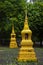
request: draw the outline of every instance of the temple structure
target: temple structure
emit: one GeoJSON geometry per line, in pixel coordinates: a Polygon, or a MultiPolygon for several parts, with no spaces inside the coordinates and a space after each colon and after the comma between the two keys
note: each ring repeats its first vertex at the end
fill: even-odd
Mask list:
{"type": "Polygon", "coordinates": [[[24,25],[24,27],[22,31],[21,30],[22,39],[21,43],[21,47],[19,51],[18,57],[18,61],[37,61],[36,55],[34,51],[33,44],[32,39],[31,41],[32,32],[29,27],[28,23],[27,12],[26,13],[24,25]]]}
{"type": "Polygon", "coordinates": [[[14,31],[14,25],[12,25],[12,30],[10,42],[10,48],[17,48],[16,36],[15,32],[14,31]]]}

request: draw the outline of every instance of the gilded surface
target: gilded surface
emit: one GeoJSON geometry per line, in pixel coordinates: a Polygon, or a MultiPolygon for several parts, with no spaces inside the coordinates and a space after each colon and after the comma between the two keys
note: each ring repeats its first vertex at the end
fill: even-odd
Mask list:
{"type": "Polygon", "coordinates": [[[31,39],[32,32],[29,28],[27,20],[27,14],[25,18],[24,26],[23,30],[21,32],[22,37],[21,46],[18,57],[18,61],[37,61],[36,55],[34,51],[33,44],[32,40],[31,39]],[[26,37],[26,35],[27,35],[27,36],[26,37]]]}
{"type": "Polygon", "coordinates": [[[12,27],[12,30],[10,42],[10,48],[17,48],[16,36],[15,32],[14,31],[14,24],[12,27]]]}

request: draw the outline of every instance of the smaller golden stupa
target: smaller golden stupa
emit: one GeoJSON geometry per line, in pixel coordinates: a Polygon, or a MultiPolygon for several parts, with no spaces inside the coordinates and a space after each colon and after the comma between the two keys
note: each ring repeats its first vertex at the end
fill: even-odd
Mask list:
{"type": "Polygon", "coordinates": [[[17,44],[16,39],[16,35],[14,31],[14,25],[12,25],[12,30],[10,42],[10,48],[17,48],[18,47],[17,44]]]}
{"type": "Polygon", "coordinates": [[[24,25],[24,27],[22,31],[21,32],[22,37],[21,46],[18,56],[18,61],[37,61],[36,55],[34,51],[33,44],[32,39],[31,41],[32,32],[29,28],[28,23],[27,19],[28,21],[27,16],[27,11],[26,13],[24,25]]]}

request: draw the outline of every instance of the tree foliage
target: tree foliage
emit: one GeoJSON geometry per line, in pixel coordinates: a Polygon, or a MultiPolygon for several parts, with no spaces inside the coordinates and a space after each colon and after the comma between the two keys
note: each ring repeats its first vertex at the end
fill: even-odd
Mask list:
{"type": "Polygon", "coordinates": [[[43,2],[43,0],[33,0],[33,2],[43,2]]]}
{"type": "Polygon", "coordinates": [[[41,41],[42,43],[43,37],[43,2],[39,2],[32,4],[28,4],[28,16],[30,27],[33,32],[33,37],[34,41],[41,41]]]}
{"type": "MultiPolygon", "coordinates": [[[[13,21],[16,34],[18,35],[16,36],[19,36],[18,33],[19,35],[23,27],[24,20],[25,14],[26,0],[17,0],[19,1],[15,0],[1,0],[0,3],[0,31],[1,33],[6,32],[10,32],[11,34],[11,30],[12,22],[13,21]],[[12,21],[9,19],[12,18],[12,21]]],[[[33,32],[33,39],[38,40],[36,39],[41,40],[43,40],[42,36],[43,38],[43,2],[38,2],[36,3],[32,3],[34,4],[27,3],[27,5],[28,9],[27,7],[28,13],[28,19],[30,27],[30,28],[33,32]]]]}
{"type": "Polygon", "coordinates": [[[10,31],[8,32],[11,32],[12,21],[14,22],[15,32],[17,33],[19,33],[22,28],[23,24],[22,24],[24,20],[24,11],[26,3],[26,0],[17,0],[19,1],[15,0],[3,0],[1,1],[0,2],[0,23],[1,21],[0,26],[0,33],[2,30],[2,34],[4,32],[10,31]],[[14,20],[11,21],[10,18],[14,18],[14,20]],[[17,23],[18,23],[18,24],[17,25],[17,23]],[[17,32],[17,31],[18,31],[19,32],[17,32]]]}

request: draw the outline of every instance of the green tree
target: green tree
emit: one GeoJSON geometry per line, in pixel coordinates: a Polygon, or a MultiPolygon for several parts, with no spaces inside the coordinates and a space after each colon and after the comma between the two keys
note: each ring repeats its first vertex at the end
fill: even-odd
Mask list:
{"type": "Polygon", "coordinates": [[[43,0],[33,0],[33,2],[43,2],[43,0]]]}
{"type": "Polygon", "coordinates": [[[29,19],[28,17],[29,21],[30,27],[33,32],[33,37],[36,42],[37,40],[40,41],[40,46],[42,46],[43,34],[43,2],[41,3],[42,2],[38,2],[33,4],[28,4],[28,15],[29,19]]]}
{"type": "Polygon", "coordinates": [[[26,2],[26,0],[17,0],[19,1],[15,0],[3,0],[1,1],[0,2],[0,22],[1,20],[0,27],[0,33],[1,31],[4,32],[2,31],[6,32],[9,31],[10,33],[12,22],[10,21],[10,17],[11,19],[13,16],[14,20],[14,23],[15,31],[17,34],[20,33],[21,28],[22,30],[23,24],[22,24],[24,20],[24,13],[26,2]],[[17,25],[17,23],[18,23],[18,24],[17,25]]]}

